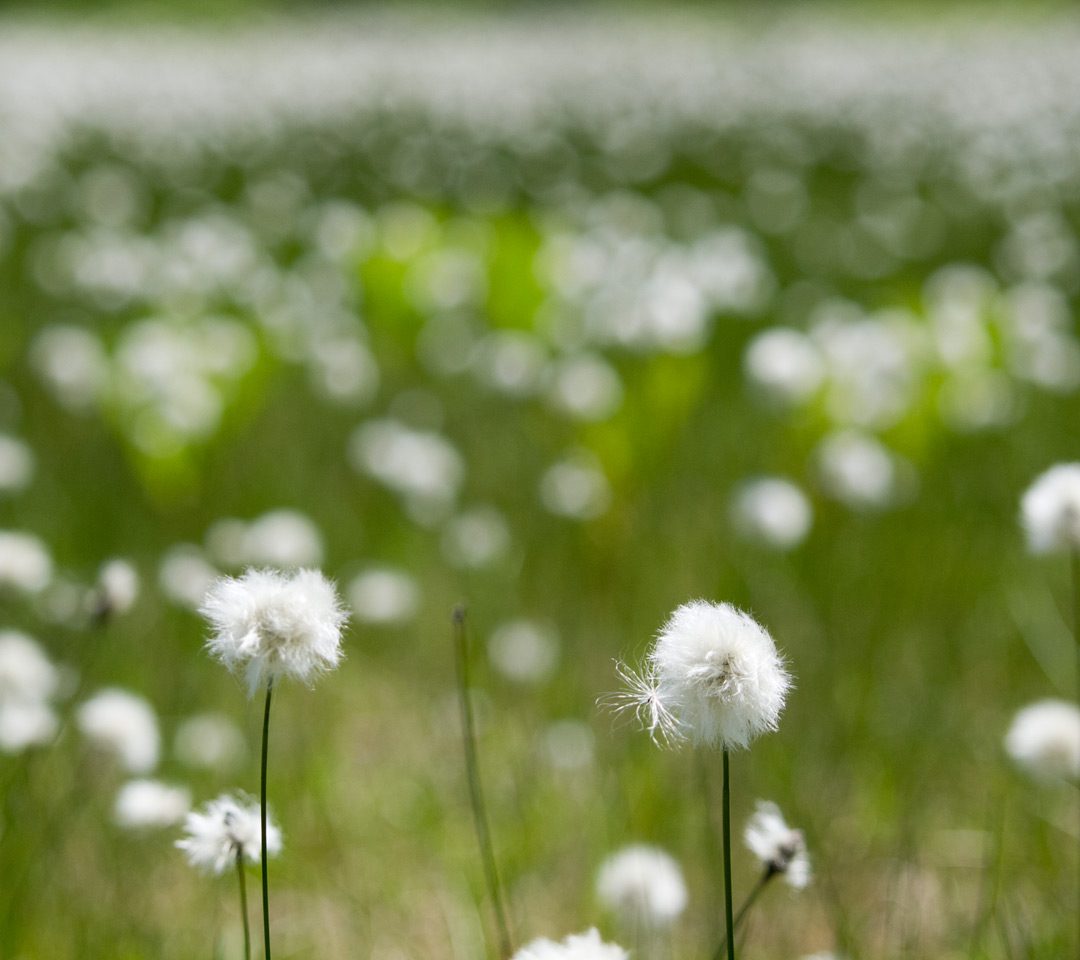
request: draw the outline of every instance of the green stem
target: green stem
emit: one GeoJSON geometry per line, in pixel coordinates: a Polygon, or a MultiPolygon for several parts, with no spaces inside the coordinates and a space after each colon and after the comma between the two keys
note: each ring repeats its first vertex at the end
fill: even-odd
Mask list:
{"type": "Polygon", "coordinates": [[[723,753],[722,816],[722,828],[725,892],[725,907],[727,952],[728,960],[734,960],[735,954],[731,869],[730,789],[729,764],[729,752],[725,745],[723,753]]]}
{"type": "MultiPolygon", "coordinates": [[[[1074,549],[1070,552],[1073,617],[1073,637],[1077,647],[1076,652],[1077,686],[1076,691],[1077,703],[1080,704],[1080,549],[1074,549]]],[[[1078,882],[1077,899],[1078,941],[1077,954],[1080,954],[1080,845],[1078,845],[1077,878],[1078,882]]]]}
{"type": "Polygon", "coordinates": [[[734,929],[738,930],[743,921],[756,900],[767,884],[778,872],[770,866],[764,872],[740,908],[734,919],[734,929]]]}
{"type": "Polygon", "coordinates": [[[461,606],[454,608],[453,619],[457,643],[457,675],[464,732],[464,750],[473,816],[487,885],[500,941],[501,957],[510,958],[513,950],[500,880],[492,847],[479,770],[477,743],[474,718],[468,690],[469,684],[468,642],[465,623],[465,609],[461,606]]]}
{"type": "Polygon", "coordinates": [[[251,960],[250,945],[250,933],[249,926],[245,875],[244,868],[244,853],[243,848],[238,846],[237,851],[237,871],[239,883],[241,910],[244,940],[244,954],[245,960],[251,960]]]}
{"type": "Polygon", "coordinates": [[[263,725],[261,763],[261,788],[260,792],[261,812],[261,861],[264,949],[265,960],[271,960],[268,873],[267,836],[267,766],[269,725],[272,690],[272,680],[267,685],[263,725]]]}

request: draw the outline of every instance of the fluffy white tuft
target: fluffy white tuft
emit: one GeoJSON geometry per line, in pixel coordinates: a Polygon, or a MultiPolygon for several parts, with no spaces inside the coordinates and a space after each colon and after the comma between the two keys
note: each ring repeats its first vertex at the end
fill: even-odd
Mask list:
{"type": "Polygon", "coordinates": [[[669,713],[677,723],[678,731],[698,744],[742,749],[762,733],[775,729],[792,681],[769,633],[747,614],[726,603],[714,603],[698,600],[680,606],[665,624],[649,656],[651,696],[655,704],[650,710],[658,716],[669,713]]]}
{"type": "Polygon", "coordinates": [[[262,685],[288,676],[310,684],[317,675],[335,667],[341,659],[341,631],[348,617],[332,584],[317,570],[303,569],[287,574],[278,571],[250,569],[238,578],[222,577],[212,585],[200,609],[215,631],[206,642],[210,653],[232,671],[243,674],[251,695],[262,685]]]}
{"type": "Polygon", "coordinates": [[[1080,708],[1069,702],[1049,699],[1027,706],[1018,712],[1005,738],[1005,749],[1019,767],[1040,779],[1051,780],[1080,778],[1080,708]]]}
{"type": "Polygon", "coordinates": [[[644,845],[633,845],[618,851],[602,863],[596,881],[597,898],[603,906],[632,924],[664,926],[675,920],[686,909],[688,893],[681,869],[675,859],[661,849],[644,845]]]}
{"type": "MultiPolygon", "coordinates": [[[[255,864],[261,860],[261,808],[257,801],[251,803],[229,795],[223,795],[203,806],[203,810],[187,813],[184,824],[185,837],[175,842],[175,846],[184,851],[191,865],[206,872],[221,874],[234,865],[240,856],[255,864]]],[[[280,830],[267,816],[267,854],[275,857],[281,850],[282,842],[280,830]]]]}
{"type": "Polygon", "coordinates": [[[1080,549],[1080,462],[1055,465],[1038,477],[1023,495],[1021,502],[1021,517],[1030,549],[1037,554],[1080,549]]]}
{"type": "Polygon", "coordinates": [[[761,863],[762,867],[771,874],[782,874],[789,885],[796,889],[804,889],[813,877],[803,832],[788,826],[776,804],[759,800],[756,805],[755,812],[748,822],[744,834],[745,844],[761,863]]]}
{"type": "Polygon", "coordinates": [[[561,943],[544,938],[534,940],[520,949],[511,960],[627,960],[630,953],[617,945],[604,943],[596,929],[592,928],[585,933],[567,936],[561,943]]]}

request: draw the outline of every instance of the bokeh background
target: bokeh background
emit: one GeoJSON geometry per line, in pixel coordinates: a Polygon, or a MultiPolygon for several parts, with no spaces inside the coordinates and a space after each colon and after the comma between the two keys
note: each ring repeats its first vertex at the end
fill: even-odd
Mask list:
{"type": "MultiPolygon", "coordinates": [[[[1076,900],[1076,788],[1032,783],[1010,768],[1001,743],[1015,710],[1038,698],[1075,696],[1067,563],[1028,556],[1016,518],[1021,491],[1051,463],[1078,458],[1080,355],[1074,312],[1080,285],[1080,20],[1051,5],[963,9],[898,5],[881,14],[841,7],[567,9],[494,3],[409,11],[229,2],[207,23],[160,3],[74,18],[82,3],[14,5],[0,27],[0,529],[32,535],[0,542],[3,627],[33,637],[56,671],[28,728],[15,692],[0,683],[0,957],[80,959],[239,957],[234,879],[198,876],[174,847],[181,810],[232,789],[257,790],[260,704],[203,653],[198,601],[213,576],[263,564],[322,566],[353,610],[344,666],[313,689],[281,689],[271,725],[270,799],[286,843],[270,874],[280,956],[467,959],[493,954],[461,755],[449,610],[468,604],[483,775],[517,942],[596,926],[630,943],[593,894],[596,866],[626,842],[658,843],[683,863],[692,901],[660,955],[709,955],[719,933],[717,859],[707,822],[718,783],[718,758],[662,749],[603,704],[675,605],[696,597],[735,602],[769,626],[798,678],[779,730],[733,760],[736,825],[765,797],[807,834],[817,877],[804,893],[769,889],[749,929],[745,956],[797,957],[829,949],[850,957],[1063,956],[1076,900]],[[154,715],[151,757],[127,762],[81,733],[82,705],[108,687],[144,697],[154,715]],[[140,587],[131,608],[100,614],[102,566],[119,557],[137,572],[140,587]],[[118,811],[120,790],[135,775],[178,788],[173,809],[118,811]]],[[[735,885],[748,891],[757,867],[738,849],[735,885]]]]}

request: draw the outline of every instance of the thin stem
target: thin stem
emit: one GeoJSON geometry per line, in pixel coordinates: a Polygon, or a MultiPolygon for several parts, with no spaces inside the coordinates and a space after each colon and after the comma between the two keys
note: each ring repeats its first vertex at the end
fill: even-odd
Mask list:
{"type": "Polygon", "coordinates": [[[244,864],[244,852],[242,847],[238,846],[236,859],[239,884],[241,909],[244,939],[244,954],[245,960],[251,960],[250,943],[250,937],[244,864]]]}
{"type": "MultiPolygon", "coordinates": [[[[720,841],[713,812],[714,806],[714,796],[706,752],[697,750],[696,757],[705,816],[704,827],[704,842],[709,884],[708,897],[710,903],[718,899],[722,878],[720,841]]],[[[706,934],[710,945],[716,941],[721,932],[711,910],[709,916],[710,921],[706,934]]]]}
{"type": "Polygon", "coordinates": [[[768,866],[740,908],[734,919],[734,929],[738,930],[744,919],[760,894],[768,883],[778,872],[773,867],[768,866]]]}
{"type": "MultiPolygon", "coordinates": [[[[1074,549],[1070,552],[1073,617],[1073,637],[1077,647],[1076,653],[1077,687],[1076,692],[1077,702],[1080,703],[1080,550],[1074,549]]],[[[1077,878],[1078,882],[1077,901],[1078,908],[1077,913],[1078,924],[1080,924],[1080,844],[1078,847],[1077,878]]],[[[1077,951],[1080,955],[1080,926],[1078,926],[1078,944],[1077,951]]]]}
{"type": "Polygon", "coordinates": [[[260,792],[261,812],[261,864],[264,942],[264,960],[271,960],[268,873],[267,836],[267,766],[269,725],[272,690],[272,680],[267,685],[263,725],[261,763],[261,788],[260,792]]]}
{"type": "Polygon", "coordinates": [[[723,751],[722,817],[722,832],[725,887],[725,907],[727,952],[728,960],[734,960],[735,955],[731,868],[730,792],[729,761],[729,753],[726,746],[723,751]]]}
{"type": "Polygon", "coordinates": [[[469,682],[468,642],[464,606],[457,606],[453,612],[457,651],[456,665],[464,735],[465,762],[474,821],[485,875],[499,936],[501,956],[509,959],[513,950],[500,880],[492,848],[482,789],[477,756],[477,742],[473,712],[468,690],[469,682]]]}

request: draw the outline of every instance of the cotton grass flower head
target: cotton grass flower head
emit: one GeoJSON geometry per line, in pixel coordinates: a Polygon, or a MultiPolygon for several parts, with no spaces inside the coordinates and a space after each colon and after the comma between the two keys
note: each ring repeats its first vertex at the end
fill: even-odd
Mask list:
{"type": "Polygon", "coordinates": [[[742,749],[762,733],[775,729],[792,680],[770,634],[747,614],[728,604],[696,600],[678,607],[661,630],[642,676],[623,672],[632,682],[623,706],[632,705],[652,734],[687,736],[697,745],[742,749]]]}
{"type": "Polygon", "coordinates": [[[1080,550],[1080,463],[1057,464],[1038,477],[1023,495],[1021,502],[1021,518],[1030,549],[1035,553],[1047,553],[1080,550]]]}
{"type": "MultiPolygon", "coordinates": [[[[203,871],[220,875],[235,864],[239,856],[251,863],[259,863],[261,858],[261,810],[257,801],[247,802],[240,798],[228,795],[223,795],[204,805],[202,811],[188,812],[184,824],[185,837],[175,842],[175,846],[184,851],[190,864],[203,871]]],[[[268,817],[266,842],[268,856],[277,856],[282,846],[281,831],[268,817]]]]}
{"type": "Polygon", "coordinates": [[[803,833],[788,826],[776,804],[758,800],[754,813],[748,822],[744,834],[745,844],[758,859],[765,871],[771,875],[781,874],[789,885],[796,889],[805,889],[813,876],[803,833]]]}
{"type": "Polygon", "coordinates": [[[597,898],[604,907],[630,923],[652,926],[667,926],[681,915],[687,905],[688,895],[682,872],[676,860],[661,849],[645,845],[631,845],[617,852],[603,862],[597,875],[596,888],[597,898]]]}
{"type": "Polygon", "coordinates": [[[561,943],[544,938],[537,939],[527,944],[515,953],[512,960],[628,960],[629,952],[616,945],[603,942],[598,931],[594,927],[584,933],[568,936],[561,943]]]}
{"type": "Polygon", "coordinates": [[[1080,779],[1080,708],[1069,702],[1049,699],[1029,705],[1017,713],[1006,735],[1004,744],[1006,751],[1018,766],[1039,780],[1080,779]]]}
{"type": "Polygon", "coordinates": [[[288,677],[310,684],[316,676],[335,667],[341,659],[341,631],[348,617],[333,586],[318,570],[302,569],[288,574],[277,571],[248,569],[240,578],[222,577],[212,585],[200,609],[214,630],[206,644],[211,654],[233,672],[243,674],[251,695],[262,685],[288,677]]]}

